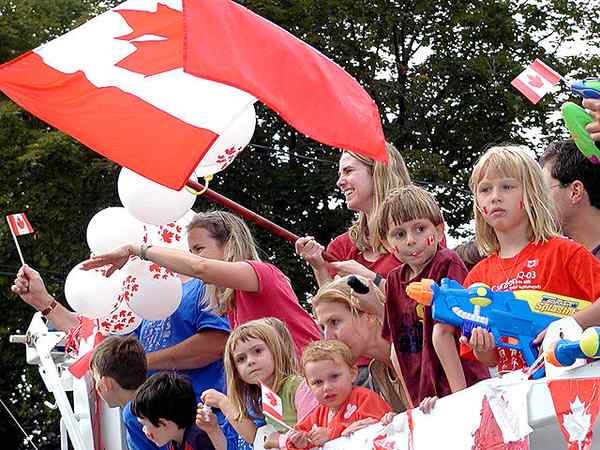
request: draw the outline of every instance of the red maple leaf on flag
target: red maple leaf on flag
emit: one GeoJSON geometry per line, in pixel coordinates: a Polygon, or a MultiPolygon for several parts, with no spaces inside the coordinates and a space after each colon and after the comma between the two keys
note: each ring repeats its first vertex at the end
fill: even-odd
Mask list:
{"type": "Polygon", "coordinates": [[[544,84],[540,76],[528,74],[528,80],[529,80],[528,84],[530,84],[532,86],[537,88],[541,88],[543,85],[544,84]]]}
{"type": "Polygon", "coordinates": [[[16,221],[18,228],[23,229],[21,228],[25,228],[25,224],[21,217],[18,217],[17,221],[16,221]]]}
{"type": "Polygon", "coordinates": [[[268,398],[270,403],[273,407],[277,405],[278,403],[277,399],[273,393],[272,392],[268,392],[266,396],[266,398],[268,398]]]}
{"type": "Polygon", "coordinates": [[[483,398],[481,413],[481,420],[479,428],[473,434],[474,440],[472,450],[529,450],[528,439],[524,438],[520,441],[516,442],[504,443],[502,432],[495,419],[487,398],[483,398]]]}
{"type": "Polygon", "coordinates": [[[386,433],[376,436],[372,443],[372,450],[396,450],[396,445],[394,441],[388,441],[387,439],[388,437],[386,433]]]}
{"type": "Polygon", "coordinates": [[[133,30],[132,32],[116,38],[128,41],[136,47],[136,51],[118,62],[115,66],[148,76],[183,67],[183,16],[181,12],[159,3],[156,12],[123,9],[116,10],[133,30]],[[148,35],[158,36],[161,40],[134,40],[148,35]]]}

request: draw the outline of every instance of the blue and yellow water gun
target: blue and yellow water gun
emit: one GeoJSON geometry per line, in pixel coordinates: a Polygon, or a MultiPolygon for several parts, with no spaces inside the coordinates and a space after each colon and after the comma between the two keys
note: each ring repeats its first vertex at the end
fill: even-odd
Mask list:
{"type": "Polygon", "coordinates": [[[559,367],[569,366],[575,363],[576,359],[600,359],[600,327],[591,327],[584,331],[578,340],[574,340],[561,339],[553,343],[549,348],[546,355],[546,360],[552,364],[559,367]]]}
{"type": "MultiPolygon", "coordinates": [[[[582,153],[595,164],[600,164],[600,150],[585,128],[590,123],[594,120],[593,117],[577,104],[570,102],[565,102],[561,108],[562,116],[574,142],[582,153]]],[[[584,98],[600,99],[600,78],[587,78],[580,81],[574,81],[569,85],[572,93],[584,98]]]]}
{"type": "Polygon", "coordinates": [[[465,288],[456,281],[444,278],[439,286],[433,280],[425,279],[419,282],[410,283],[406,290],[408,296],[417,302],[432,308],[432,316],[434,320],[452,325],[460,329],[466,337],[470,337],[472,329],[479,327],[490,331],[494,336],[498,347],[512,348],[521,351],[528,367],[534,363],[538,355],[538,350],[533,343],[534,339],[555,320],[572,315],[576,312],[585,309],[591,302],[534,290],[494,291],[482,284],[465,288]]]}

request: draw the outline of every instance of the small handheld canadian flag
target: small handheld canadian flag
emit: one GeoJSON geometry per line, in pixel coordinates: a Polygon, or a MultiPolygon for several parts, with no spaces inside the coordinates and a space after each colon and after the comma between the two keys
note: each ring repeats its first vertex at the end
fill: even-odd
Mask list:
{"type": "Polygon", "coordinates": [[[534,104],[537,104],[542,97],[552,90],[553,86],[559,83],[563,77],[554,70],[538,59],[535,59],[533,63],[526,68],[522,73],[512,80],[511,84],[534,104]]]}
{"type": "Polygon", "coordinates": [[[6,216],[8,224],[16,246],[22,264],[25,264],[23,256],[20,247],[18,243],[17,236],[33,233],[34,230],[26,217],[25,213],[19,213],[6,216]]]}
{"type": "Polygon", "coordinates": [[[286,428],[290,430],[293,429],[284,422],[283,413],[283,404],[281,398],[273,391],[261,382],[262,404],[262,410],[264,415],[269,417],[286,428]]]}

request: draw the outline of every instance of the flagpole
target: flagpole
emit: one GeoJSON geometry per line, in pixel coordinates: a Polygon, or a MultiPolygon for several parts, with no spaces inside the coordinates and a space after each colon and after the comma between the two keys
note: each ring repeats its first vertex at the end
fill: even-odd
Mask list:
{"type": "Polygon", "coordinates": [[[22,252],[19,245],[18,240],[12,229],[13,228],[9,226],[10,230],[11,230],[11,234],[15,243],[21,262],[24,267],[25,264],[22,252]]]}
{"type": "MultiPolygon", "coordinates": [[[[257,225],[284,239],[293,244],[299,239],[299,236],[280,226],[226,197],[204,186],[193,180],[188,180],[187,186],[199,192],[204,191],[202,195],[227,208],[237,213],[245,219],[252,222],[257,225]]],[[[336,258],[326,252],[322,252],[324,257],[328,261],[336,261],[336,258]]]]}

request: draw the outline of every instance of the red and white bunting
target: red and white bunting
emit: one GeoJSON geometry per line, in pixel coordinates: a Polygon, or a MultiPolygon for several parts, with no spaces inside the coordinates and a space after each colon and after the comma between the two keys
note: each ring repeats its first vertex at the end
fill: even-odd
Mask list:
{"type": "Polygon", "coordinates": [[[593,378],[589,379],[570,379],[554,380],[547,383],[550,391],[554,405],[557,419],[567,443],[568,450],[590,450],[592,440],[592,431],[600,405],[600,378],[593,378]]]}
{"type": "Polygon", "coordinates": [[[562,77],[554,70],[538,59],[535,59],[533,63],[529,66],[518,76],[510,83],[534,104],[536,104],[545,95],[552,90],[553,86],[559,83],[562,77]]]}
{"type": "Polygon", "coordinates": [[[33,229],[24,212],[16,214],[6,216],[10,229],[14,236],[19,236],[28,234],[33,233],[33,229]]]}

